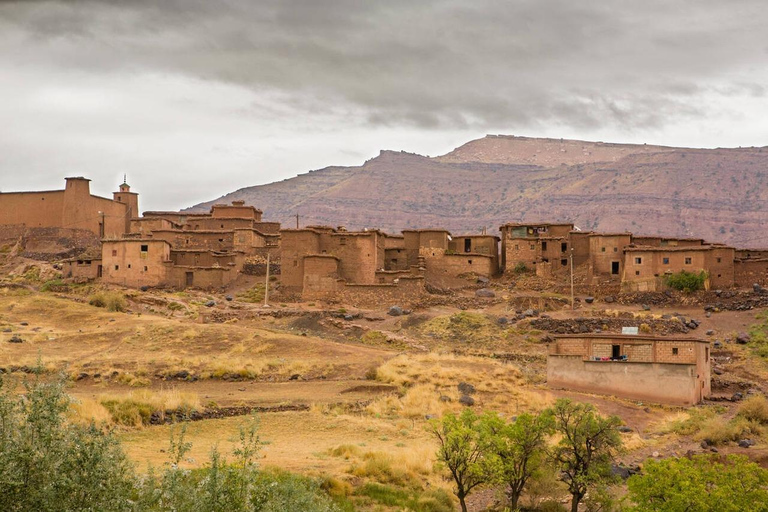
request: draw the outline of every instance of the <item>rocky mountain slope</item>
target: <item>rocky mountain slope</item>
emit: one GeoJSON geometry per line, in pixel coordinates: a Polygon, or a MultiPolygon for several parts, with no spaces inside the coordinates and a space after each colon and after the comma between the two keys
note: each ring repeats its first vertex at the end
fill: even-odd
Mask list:
{"type": "Polygon", "coordinates": [[[204,210],[214,203],[241,199],[264,210],[266,218],[294,227],[298,213],[301,225],[317,224],[344,225],[351,229],[376,227],[391,232],[417,227],[443,227],[455,233],[476,233],[486,226],[491,233],[505,222],[530,221],[572,221],[581,228],[606,231],[629,230],[636,233],[701,237],[742,247],[768,247],[768,238],[764,226],[768,225],[768,148],[698,149],[502,136],[489,136],[470,142],[445,155],[432,158],[401,152],[387,151],[357,167],[330,167],[271,184],[244,188],[210,202],[193,206],[191,210],[204,210]]]}

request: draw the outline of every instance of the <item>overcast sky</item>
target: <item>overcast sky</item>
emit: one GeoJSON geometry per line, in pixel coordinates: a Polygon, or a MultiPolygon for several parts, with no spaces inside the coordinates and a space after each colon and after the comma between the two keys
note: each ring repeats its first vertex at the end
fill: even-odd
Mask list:
{"type": "Polygon", "coordinates": [[[109,195],[125,175],[140,197],[141,209],[179,209],[246,186],[271,182],[330,165],[358,165],[384,148],[433,155],[445,153],[467,141],[491,133],[704,147],[768,145],[768,10],[764,0],[488,1],[383,0],[378,2],[305,0],[0,1],[0,191],[62,188],[64,175],[82,175],[92,179],[92,192],[109,195]]]}

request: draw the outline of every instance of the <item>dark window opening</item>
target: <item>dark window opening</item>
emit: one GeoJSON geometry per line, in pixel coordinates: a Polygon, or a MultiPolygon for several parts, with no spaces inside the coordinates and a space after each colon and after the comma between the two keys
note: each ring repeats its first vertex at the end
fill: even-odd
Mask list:
{"type": "Polygon", "coordinates": [[[640,275],[640,271],[638,270],[639,271],[635,271],[635,275],[638,276],[640,275]]]}
{"type": "Polygon", "coordinates": [[[140,250],[142,252],[147,252],[148,250],[148,245],[141,245],[140,250]]]}
{"type": "Polygon", "coordinates": [[[611,263],[611,274],[614,275],[618,275],[619,273],[619,265],[620,265],[618,261],[614,261],[612,262],[611,263]]]}
{"type": "Polygon", "coordinates": [[[566,259],[561,259],[560,261],[562,266],[567,266],[568,262],[568,260],[566,259]]]}
{"type": "Polygon", "coordinates": [[[186,272],[185,275],[185,280],[186,286],[191,286],[193,285],[194,277],[194,273],[192,272],[186,272]]]}
{"type": "Polygon", "coordinates": [[[224,240],[225,239],[221,238],[217,240],[220,242],[223,242],[224,240]]]}
{"type": "Polygon", "coordinates": [[[530,250],[535,250],[535,245],[533,244],[530,245],[530,250]]]}
{"type": "Polygon", "coordinates": [[[472,264],[472,260],[470,258],[468,261],[469,266],[470,265],[472,264]]]}
{"type": "Polygon", "coordinates": [[[144,266],[144,270],[145,272],[148,271],[148,267],[146,266],[144,266]]]}
{"type": "Polygon", "coordinates": [[[547,258],[543,258],[542,261],[545,262],[545,263],[549,261],[547,258]]]}
{"type": "Polygon", "coordinates": [[[621,346],[619,345],[612,345],[612,359],[616,360],[621,358],[621,346]]]}
{"type": "Polygon", "coordinates": [[[542,250],[545,251],[547,250],[547,242],[543,242],[541,243],[542,247],[542,250]]]}
{"type": "Polygon", "coordinates": [[[614,247],[613,250],[613,252],[618,252],[618,248],[616,247],[614,247]]]}
{"type": "Polygon", "coordinates": [[[677,347],[673,347],[672,352],[673,355],[678,355],[678,351],[679,352],[677,347]]]}
{"type": "Polygon", "coordinates": [[[114,268],[114,270],[117,270],[115,271],[119,270],[119,265],[115,265],[114,268]]]}
{"type": "Polygon", "coordinates": [[[604,247],[602,247],[601,250],[601,252],[606,252],[606,248],[604,247]]]}
{"type": "Polygon", "coordinates": [[[663,264],[668,265],[669,263],[669,258],[663,258],[663,264]]]}
{"type": "Polygon", "coordinates": [[[642,258],[638,257],[637,257],[635,258],[634,259],[634,263],[637,264],[642,264],[642,258]]]}
{"type": "Polygon", "coordinates": [[[471,238],[470,240],[469,238],[464,240],[464,252],[471,252],[471,238]]]}
{"type": "Polygon", "coordinates": [[[687,257],[686,259],[685,257],[685,263],[686,265],[690,265],[692,262],[692,258],[687,257]]]}
{"type": "Polygon", "coordinates": [[[566,252],[567,250],[567,243],[561,243],[561,252],[566,252]]]}
{"type": "Polygon", "coordinates": [[[719,257],[717,258],[716,259],[717,263],[721,263],[721,258],[719,257]]]}
{"type": "Polygon", "coordinates": [[[129,270],[131,268],[131,264],[129,264],[127,266],[129,270]]]}

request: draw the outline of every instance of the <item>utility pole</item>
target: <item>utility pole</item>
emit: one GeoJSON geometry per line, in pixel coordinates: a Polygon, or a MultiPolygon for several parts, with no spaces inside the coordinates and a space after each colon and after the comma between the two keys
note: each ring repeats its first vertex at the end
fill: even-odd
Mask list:
{"type": "Polygon", "coordinates": [[[269,290],[270,268],[270,254],[271,253],[267,252],[267,259],[265,283],[264,303],[264,307],[268,307],[269,290]]]}
{"type": "Polygon", "coordinates": [[[570,252],[570,277],[571,299],[571,309],[574,310],[575,308],[574,284],[574,278],[573,255],[573,247],[571,247],[570,252]]]}
{"type": "Polygon", "coordinates": [[[299,214],[297,214],[295,215],[296,219],[296,229],[299,229],[299,214]]]}

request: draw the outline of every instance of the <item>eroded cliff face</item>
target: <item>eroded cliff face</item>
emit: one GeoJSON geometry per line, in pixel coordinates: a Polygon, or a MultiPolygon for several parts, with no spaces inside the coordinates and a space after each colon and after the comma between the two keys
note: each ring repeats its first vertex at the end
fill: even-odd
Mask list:
{"type": "Polygon", "coordinates": [[[376,227],[392,232],[415,227],[443,227],[454,232],[477,232],[486,226],[493,233],[501,223],[519,221],[572,221],[582,229],[696,237],[746,247],[768,246],[763,226],[768,223],[768,148],[698,149],[491,136],[468,143],[444,156],[432,158],[387,150],[359,167],[330,167],[271,184],[241,189],[216,200],[192,207],[203,210],[213,203],[241,199],[264,210],[267,217],[293,227],[297,213],[302,224],[344,225],[350,228],[376,227]]]}

